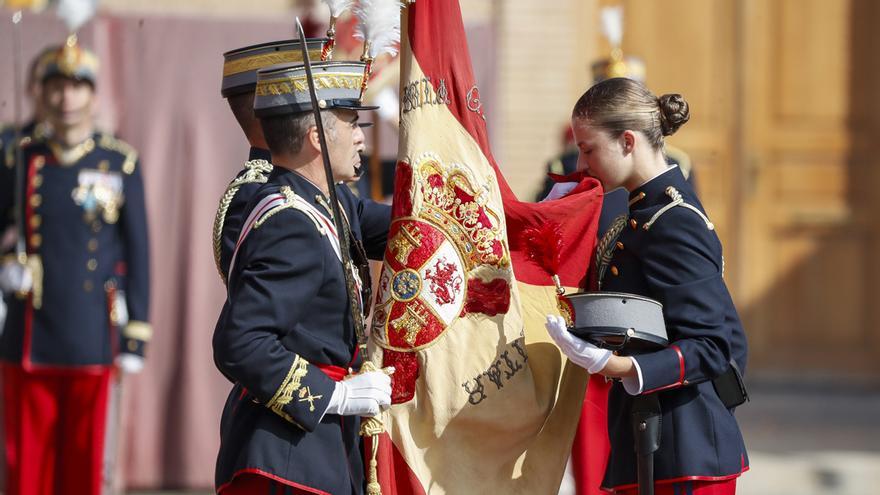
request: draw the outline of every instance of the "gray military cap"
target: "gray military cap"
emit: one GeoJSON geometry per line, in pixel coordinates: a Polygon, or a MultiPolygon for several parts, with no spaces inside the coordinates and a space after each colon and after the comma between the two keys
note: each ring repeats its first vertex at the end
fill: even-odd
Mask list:
{"type": "MultiPolygon", "coordinates": [[[[262,117],[299,113],[311,110],[311,102],[304,64],[288,64],[259,70],[254,106],[255,116],[262,117]]],[[[355,110],[374,110],[378,106],[366,106],[361,104],[362,91],[365,74],[365,66],[364,62],[346,61],[332,62],[316,62],[312,64],[312,71],[315,83],[319,108],[324,109],[337,108],[355,110]]]]}
{"type": "MultiPolygon", "coordinates": [[[[230,51],[223,54],[224,60],[221,94],[224,98],[248,92],[253,91],[257,81],[257,70],[280,64],[302,63],[301,41],[297,39],[276,41],[249,46],[230,51]]],[[[330,40],[326,38],[306,38],[309,55],[311,60],[323,60],[329,56],[329,51],[325,49],[330,40]]]]}

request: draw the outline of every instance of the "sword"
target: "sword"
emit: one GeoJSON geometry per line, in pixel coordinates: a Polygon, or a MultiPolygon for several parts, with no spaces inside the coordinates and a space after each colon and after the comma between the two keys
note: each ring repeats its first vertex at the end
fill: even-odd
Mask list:
{"type": "Polygon", "coordinates": [[[332,172],[328,149],[315,85],[303,27],[297,16],[296,25],[301,42],[300,43],[312,107],[321,147],[321,154],[329,193],[330,205],[335,226],[340,235],[339,241],[346,285],[349,298],[351,316],[354,322],[358,345],[364,354],[366,363],[366,336],[362,310],[359,306],[360,294],[354,279],[352,271],[353,267],[350,250],[350,232],[347,224],[341,212],[332,172]]]}
{"type": "MultiPolygon", "coordinates": [[[[354,322],[358,345],[363,357],[363,363],[360,372],[376,371],[377,367],[369,360],[363,313],[359,305],[360,295],[354,280],[353,270],[354,266],[351,259],[348,226],[341,213],[335,187],[322,119],[320,112],[315,84],[313,79],[311,63],[306,45],[306,38],[300,21],[297,16],[296,24],[301,43],[300,43],[312,107],[318,133],[326,180],[327,181],[333,218],[337,230],[341,235],[339,241],[350,311],[354,322]]],[[[365,437],[369,436],[371,441],[371,457],[368,470],[367,495],[381,495],[381,488],[378,481],[377,468],[378,436],[386,430],[380,417],[363,418],[359,434],[365,437]]]]}

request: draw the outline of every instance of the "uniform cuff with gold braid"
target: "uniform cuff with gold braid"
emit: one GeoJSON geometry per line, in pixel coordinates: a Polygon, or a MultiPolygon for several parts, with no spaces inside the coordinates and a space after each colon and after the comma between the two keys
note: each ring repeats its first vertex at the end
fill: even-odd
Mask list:
{"type": "Polygon", "coordinates": [[[121,344],[120,352],[137,355],[143,357],[145,354],[146,343],[152,338],[152,328],[150,324],[140,321],[130,321],[123,329],[121,333],[121,344]]]}
{"type": "Polygon", "coordinates": [[[144,342],[148,342],[151,340],[153,332],[151,324],[141,321],[130,321],[125,327],[122,332],[124,338],[139,340],[144,342]]]}
{"type": "Polygon", "coordinates": [[[292,363],[281,383],[265,406],[289,422],[306,431],[313,431],[322,418],[335,388],[335,382],[304,358],[295,355],[292,363]]]}

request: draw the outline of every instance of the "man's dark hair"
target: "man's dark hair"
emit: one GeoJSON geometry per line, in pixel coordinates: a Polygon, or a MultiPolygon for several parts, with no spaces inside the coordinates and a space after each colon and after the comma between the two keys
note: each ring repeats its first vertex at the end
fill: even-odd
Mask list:
{"type": "Polygon", "coordinates": [[[261,142],[257,137],[261,131],[259,120],[255,117],[253,108],[255,95],[253,91],[239,94],[227,97],[227,101],[236,120],[250,142],[261,142]]]}
{"type": "MultiPolygon", "coordinates": [[[[301,151],[308,129],[315,125],[314,115],[310,112],[305,112],[293,115],[285,115],[260,118],[264,136],[271,152],[275,154],[295,155],[301,151]]],[[[334,135],[335,125],[337,118],[332,111],[323,111],[322,115],[324,127],[329,139],[334,135]]]]}

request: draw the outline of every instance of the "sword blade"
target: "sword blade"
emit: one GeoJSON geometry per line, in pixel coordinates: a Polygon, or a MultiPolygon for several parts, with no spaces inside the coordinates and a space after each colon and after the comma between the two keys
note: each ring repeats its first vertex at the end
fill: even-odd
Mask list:
{"type": "MultiPolygon", "coordinates": [[[[349,240],[349,230],[340,208],[333,175],[320,108],[304,31],[299,18],[297,16],[296,25],[301,43],[301,49],[312,108],[319,137],[321,152],[333,218],[339,237],[340,248],[351,314],[355,327],[358,344],[363,347],[366,343],[365,326],[362,313],[358,303],[360,296],[351,271],[352,264],[349,240]]],[[[363,304],[369,304],[368,300],[363,304]]]]}

